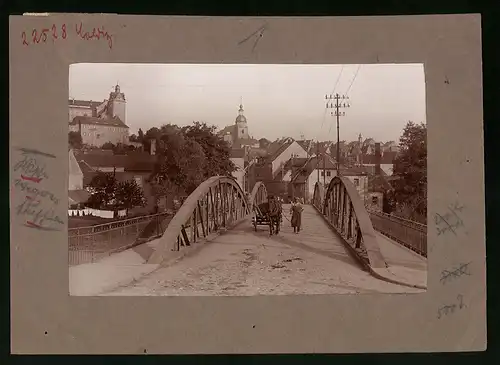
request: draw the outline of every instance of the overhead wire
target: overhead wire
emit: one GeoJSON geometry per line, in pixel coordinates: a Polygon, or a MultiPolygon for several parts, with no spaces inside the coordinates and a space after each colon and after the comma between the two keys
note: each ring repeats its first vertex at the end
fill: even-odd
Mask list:
{"type": "Polygon", "coordinates": [[[361,64],[359,64],[355,74],[350,84],[345,93],[345,95],[347,95],[351,88],[354,83],[355,80],[358,74],[361,67],[361,64]]]}
{"type": "MultiPolygon", "coordinates": [[[[348,96],[347,95],[351,88],[354,83],[355,80],[358,74],[361,67],[361,64],[359,64],[357,69],[352,80],[347,89],[347,90],[344,95],[348,96]]],[[[330,134],[331,130],[333,124],[331,125],[329,130],[328,135],[330,134]]]]}
{"type": "MultiPolygon", "coordinates": [[[[342,75],[345,65],[343,64],[340,71],[335,83],[331,94],[334,94],[337,87],[340,79],[342,75]]],[[[325,108],[322,120],[321,127],[318,132],[316,139],[315,139],[318,144],[318,142],[319,136],[322,130],[325,121],[326,119],[327,109],[325,106],[325,108]]]]}

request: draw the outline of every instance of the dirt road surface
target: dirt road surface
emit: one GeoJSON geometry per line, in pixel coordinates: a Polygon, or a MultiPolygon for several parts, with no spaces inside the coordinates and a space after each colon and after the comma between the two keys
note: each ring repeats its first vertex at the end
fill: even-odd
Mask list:
{"type": "Polygon", "coordinates": [[[113,296],[243,296],[266,295],[317,294],[409,293],[419,293],[425,291],[391,283],[375,278],[367,272],[362,270],[358,263],[350,256],[338,238],[334,236],[325,222],[317,218],[317,214],[311,206],[303,212],[304,228],[299,234],[294,234],[288,220],[284,219],[281,233],[277,236],[270,236],[266,227],[259,227],[256,233],[248,220],[206,244],[196,255],[189,256],[170,266],[160,268],[147,276],[124,287],[120,287],[100,295],[113,296]]]}

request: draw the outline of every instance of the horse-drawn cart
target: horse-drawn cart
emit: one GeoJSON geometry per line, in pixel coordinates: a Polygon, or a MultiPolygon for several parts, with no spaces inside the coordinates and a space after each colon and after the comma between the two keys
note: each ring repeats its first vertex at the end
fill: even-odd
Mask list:
{"type": "Polygon", "coordinates": [[[257,225],[264,225],[269,227],[271,233],[275,230],[276,234],[278,234],[282,222],[281,205],[279,205],[278,212],[269,214],[269,203],[267,202],[260,205],[256,205],[253,207],[254,215],[252,218],[252,223],[256,232],[257,230],[257,225]]]}
{"type": "Polygon", "coordinates": [[[271,223],[269,218],[268,215],[263,213],[259,207],[260,206],[254,206],[253,208],[254,214],[252,218],[252,223],[254,227],[254,230],[257,231],[257,226],[260,225],[264,225],[269,227],[271,223]]]}

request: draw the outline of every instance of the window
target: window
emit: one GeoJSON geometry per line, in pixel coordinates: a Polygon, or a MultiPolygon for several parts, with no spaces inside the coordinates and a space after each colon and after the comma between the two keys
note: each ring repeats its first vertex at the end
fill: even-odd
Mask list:
{"type": "Polygon", "coordinates": [[[330,177],[331,175],[331,171],[327,171],[327,177],[330,177]]]}
{"type": "Polygon", "coordinates": [[[244,134],[244,130],[242,128],[241,133],[242,134],[244,134]]]}
{"type": "Polygon", "coordinates": [[[86,133],[85,132],[81,133],[84,135],[82,136],[86,136],[86,133]]]}
{"type": "Polygon", "coordinates": [[[359,178],[355,178],[354,180],[354,184],[355,186],[359,186],[359,178]]]}
{"type": "Polygon", "coordinates": [[[321,171],[321,176],[325,176],[324,173],[324,171],[321,171]]]}
{"type": "Polygon", "coordinates": [[[374,204],[378,205],[378,201],[379,201],[377,196],[373,196],[372,199],[372,204],[374,204]]]}

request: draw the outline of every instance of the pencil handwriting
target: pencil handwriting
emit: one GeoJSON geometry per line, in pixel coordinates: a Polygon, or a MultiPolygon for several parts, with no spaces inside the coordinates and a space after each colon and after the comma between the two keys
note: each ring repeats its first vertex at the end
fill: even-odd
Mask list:
{"type": "Polygon", "coordinates": [[[441,273],[441,278],[440,280],[442,284],[445,284],[450,281],[458,278],[464,275],[470,276],[471,274],[469,270],[469,265],[472,263],[470,262],[467,263],[463,263],[456,267],[450,270],[443,270],[441,273]]]}
{"type": "Polygon", "coordinates": [[[437,318],[440,319],[445,316],[453,314],[458,310],[460,310],[467,307],[465,306],[463,299],[463,295],[459,294],[457,297],[457,302],[450,304],[444,305],[439,308],[437,312],[437,318]]]}
{"type": "Polygon", "coordinates": [[[456,236],[458,229],[464,227],[464,223],[462,219],[460,214],[463,210],[465,206],[458,204],[460,203],[456,202],[449,206],[447,211],[443,213],[436,213],[435,216],[434,222],[436,226],[437,234],[439,236],[447,233],[451,233],[456,236]]]}
{"type": "Polygon", "coordinates": [[[35,229],[49,231],[60,230],[60,226],[65,224],[62,218],[56,214],[55,210],[61,200],[48,190],[43,188],[44,183],[49,177],[45,159],[47,158],[51,159],[56,157],[54,155],[34,149],[26,148],[17,148],[21,153],[21,157],[18,161],[14,163],[13,170],[19,174],[14,179],[13,186],[16,191],[21,193],[22,198],[22,202],[15,206],[15,214],[24,218],[24,226],[35,229]]]}
{"type": "Polygon", "coordinates": [[[27,152],[23,152],[23,158],[14,165],[14,172],[20,171],[21,175],[20,176],[22,180],[40,183],[43,179],[48,177],[45,164],[41,162],[35,157],[31,154],[27,152]]]}
{"type": "Polygon", "coordinates": [[[14,180],[14,186],[31,197],[37,198],[43,198],[48,197],[55,205],[59,204],[59,199],[52,193],[48,191],[43,189],[39,189],[30,185],[29,182],[23,181],[23,180],[19,178],[14,180]]]}
{"type": "Polygon", "coordinates": [[[47,208],[41,207],[41,201],[31,198],[33,197],[26,196],[24,202],[17,206],[16,211],[17,216],[23,216],[27,218],[26,225],[32,228],[48,229],[53,230],[58,230],[57,225],[64,225],[64,221],[60,217],[55,214],[53,207],[47,208]],[[56,227],[52,226],[56,223],[56,227]]]}
{"type": "Polygon", "coordinates": [[[263,36],[264,32],[268,28],[268,24],[266,23],[260,27],[255,31],[246,37],[242,40],[238,42],[238,46],[246,42],[252,38],[252,37],[256,37],[252,48],[252,52],[254,51],[258,43],[263,36]]]}

